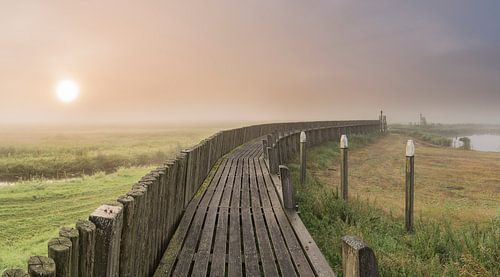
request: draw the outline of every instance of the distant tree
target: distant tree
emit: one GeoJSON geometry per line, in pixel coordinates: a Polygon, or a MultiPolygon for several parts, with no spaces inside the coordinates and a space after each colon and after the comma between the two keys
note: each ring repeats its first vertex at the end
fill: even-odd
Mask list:
{"type": "Polygon", "coordinates": [[[467,150],[471,150],[471,142],[470,138],[466,137],[462,137],[458,140],[460,141],[464,144],[460,147],[463,149],[467,150]]]}

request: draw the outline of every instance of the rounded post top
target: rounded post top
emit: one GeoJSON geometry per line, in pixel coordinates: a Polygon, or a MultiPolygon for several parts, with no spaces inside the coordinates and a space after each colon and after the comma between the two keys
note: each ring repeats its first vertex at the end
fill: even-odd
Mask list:
{"type": "Polygon", "coordinates": [[[406,156],[409,157],[413,157],[415,154],[415,146],[413,140],[409,140],[407,141],[406,150],[406,156]]]}
{"type": "Polygon", "coordinates": [[[346,135],[345,134],[341,136],[340,143],[340,148],[343,149],[347,149],[348,147],[348,139],[346,135]]]}
{"type": "Polygon", "coordinates": [[[303,130],[300,134],[300,142],[302,143],[307,142],[307,139],[306,134],[303,130]]]}

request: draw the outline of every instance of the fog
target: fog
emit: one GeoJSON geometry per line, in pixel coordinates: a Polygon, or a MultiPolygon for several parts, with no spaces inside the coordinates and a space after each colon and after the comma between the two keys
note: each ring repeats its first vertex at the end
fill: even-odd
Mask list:
{"type": "Polygon", "coordinates": [[[0,9],[0,124],[92,124],[163,123],[241,121],[245,122],[377,118],[380,108],[387,112],[389,122],[416,121],[420,112],[431,122],[500,123],[500,2],[496,1],[353,1],[283,1],[147,1],[143,3],[129,1],[1,1],[0,9]],[[61,103],[55,96],[54,88],[59,79],[74,79],[80,85],[80,96],[74,103],[61,103]]]}

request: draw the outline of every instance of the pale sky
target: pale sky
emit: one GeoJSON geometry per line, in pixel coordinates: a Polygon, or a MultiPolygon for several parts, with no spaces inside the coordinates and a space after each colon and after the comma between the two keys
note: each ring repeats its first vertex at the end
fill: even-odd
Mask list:
{"type": "Polygon", "coordinates": [[[392,122],[416,121],[420,111],[432,122],[473,122],[500,123],[500,1],[385,1],[303,1],[295,0],[233,1],[0,1],[0,123],[110,123],[209,121],[271,121],[376,118],[379,110],[384,109],[392,122]],[[80,95],[74,103],[63,104],[54,94],[58,80],[73,79],[80,85],[80,95]]]}

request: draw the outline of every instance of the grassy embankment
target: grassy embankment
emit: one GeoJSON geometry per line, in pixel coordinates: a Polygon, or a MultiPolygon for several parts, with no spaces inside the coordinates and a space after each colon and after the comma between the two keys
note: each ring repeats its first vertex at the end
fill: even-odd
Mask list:
{"type": "Polygon", "coordinates": [[[33,180],[17,182],[9,185],[0,185],[0,272],[9,267],[25,267],[27,258],[31,255],[46,255],[48,240],[56,235],[60,226],[73,226],[77,219],[85,218],[102,203],[113,200],[130,189],[133,184],[156,165],[161,164],[165,159],[170,158],[180,149],[194,144],[215,132],[216,128],[185,128],[167,129],[142,129],[49,131],[38,132],[30,131],[3,132],[0,139],[0,171],[5,172],[14,168],[18,174],[24,174],[26,168],[39,170],[45,176],[51,176],[52,168],[63,168],[77,175],[84,170],[78,168],[82,161],[90,166],[85,172],[102,171],[90,176],[86,175],[70,179],[50,180],[37,178],[33,180]],[[109,161],[110,166],[102,167],[98,160],[109,161]],[[104,171],[114,171],[105,175],[104,171]]]}
{"type": "MultiPolygon", "coordinates": [[[[432,146],[417,140],[415,201],[416,225],[414,235],[407,235],[404,229],[404,148],[406,137],[399,135],[391,135],[381,138],[356,136],[351,138],[349,204],[345,205],[336,195],[339,181],[338,143],[328,143],[308,150],[308,181],[305,187],[296,186],[302,219],[336,272],[341,272],[340,238],[345,234],[358,235],[374,249],[382,276],[492,276],[500,271],[500,223],[499,219],[500,179],[500,153],[485,153],[432,146]]],[[[294,162],[291,166],[294,182],[298,185],[298,165],[294,162]]]]}

